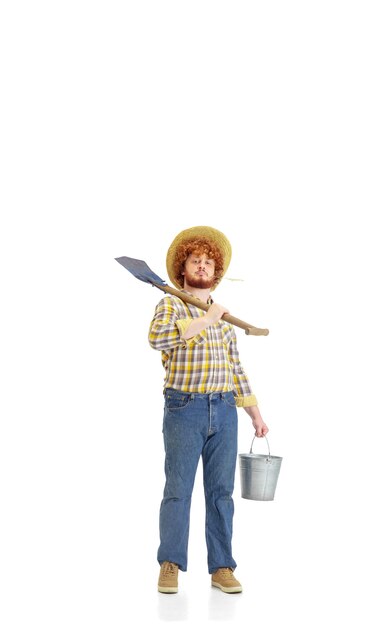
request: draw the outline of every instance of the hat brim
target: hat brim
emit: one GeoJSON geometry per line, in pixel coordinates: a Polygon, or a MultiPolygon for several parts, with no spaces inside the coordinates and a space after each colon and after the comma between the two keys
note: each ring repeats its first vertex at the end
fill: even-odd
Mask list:
{"type": "MultiPolygon", "coordinates": [[[[189,241],[204,238],[214,243],[220,249],[223,259],[223,272],[222,276],[225,274],[231,260],[232,252],[231,244],[225,235],[220,231],[214,228],[207,226],[196,226],[182,231],[175,237],[168,250],[166,260],[167,271],[171,282],[178,288],[182,290],[182,286],[176,279],[174,271],[174,263],[178,246],[189,241]]],[[[218,285],[216,284],[211,290],[212,290],[218,285]]]]}

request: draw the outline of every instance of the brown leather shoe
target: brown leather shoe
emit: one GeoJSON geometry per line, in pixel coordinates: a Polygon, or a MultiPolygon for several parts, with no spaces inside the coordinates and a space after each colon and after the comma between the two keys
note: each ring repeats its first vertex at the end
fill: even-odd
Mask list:
{"type": "Polygon", "coordinates": [[[242,587],[238,580],[234,577],[232,568],[218,568],[212,575],[211,582],[212,586],[217,587],[226,593],[237,593],[242,592],[242,587]]]}
{"type": "Polygon", "coordinates": [[[164,593],[178,593],[178,565],[168,561],[164,561],[161,566],[159,578],[158,583],[158,591],[164,593]]]}

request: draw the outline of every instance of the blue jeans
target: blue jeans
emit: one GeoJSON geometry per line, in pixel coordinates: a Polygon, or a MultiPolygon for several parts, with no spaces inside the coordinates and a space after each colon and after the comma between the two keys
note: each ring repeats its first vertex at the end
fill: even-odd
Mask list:
{"type": "Polygon", "coordinates": [[[163,427],[165,454],[165,469],[166,481],[160,509],[160,544],[157,557],[160,564],[164,561],[170,561],[177,564],[182,571],[187,571],[187,560],[191,499],[198,462],[202,456],[204,489],[206,508],[205,530],[208,559],[208,569],[210,574],[220,567],[237,567],[231,549],[234,507],[232,496],[234,485],[237,451],[237,411],[233,392],[204,394],[183,392],[166,388],[163,427]]]}

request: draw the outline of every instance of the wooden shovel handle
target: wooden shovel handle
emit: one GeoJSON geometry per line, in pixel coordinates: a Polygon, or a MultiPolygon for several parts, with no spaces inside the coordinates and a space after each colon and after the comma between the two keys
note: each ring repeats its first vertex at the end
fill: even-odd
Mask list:
{"type": "MultiPolygon", "coordinates": [[[[208,311],[210,305],[203,302],[199,299],[195,297],[166,285],[155,283],[152,284],[165,292],[178,297],[183,301],[192,304],[202,310],[208,311]]],[[[250,335],[265,336],[269,334],[269,329],[260,329],[231,315],[226,313],[221,317],[226,321],[240,328],[244,329],[246,334],[250,335]]]]}

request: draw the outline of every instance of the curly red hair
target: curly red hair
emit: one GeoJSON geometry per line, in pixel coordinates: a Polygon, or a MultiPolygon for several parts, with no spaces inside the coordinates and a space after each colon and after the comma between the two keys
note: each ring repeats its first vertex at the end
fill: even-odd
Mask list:
{"type": "Polygon", "coordinates": [[[177,247],[173,264],[173,270],[177,281],[183,288],[184,284],[184,278],[183,273],[186,260],[190,254],[194,253],[199,255],[204,254],[215,261],[215,274],[213,287],[215,287],[220,281],[224,273],[224,257],[219,247],[213,242],[206,238],[198,238],[190,240],[184,242],[177,247]]]}

